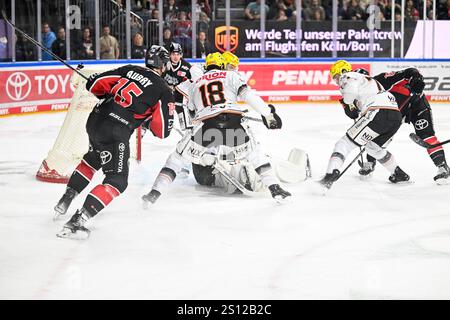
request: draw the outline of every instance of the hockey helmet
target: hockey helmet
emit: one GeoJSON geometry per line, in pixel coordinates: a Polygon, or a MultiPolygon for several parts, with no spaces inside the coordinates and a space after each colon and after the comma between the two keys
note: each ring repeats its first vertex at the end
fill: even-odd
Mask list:
{"type": "Polygon", "coordinates": [[[169,55],[168,51],[164,47],[156,45],[152,45],[147,51],[146,53],[145,62],[146,67],[151,68],[161,68],[167,64],[169,60],[169,55]]]}
{"type": "Polygon", "coordinates": [[[169,51],[171,53],[176,52],[180,54],[181,56],[183,53],[182,47],[179,43],[173,42],[172,42],[170,46],[169,51]]]}
{"type": "Polygon", "coordinates": [[[221,70],[224,66],[225,65],[225,61],[221,53],[217,52],[215,52],[207,55],[205,61],[205,68],[207,69],[211,66],[216,66],[220,68],[221,70]]]}
{"type": "Polygon", "coordinates": [[[230,65],[235,69],[237,69],[239,64],[239,58],[231,52],[227,51],[226,51],[222,53],[222,56],[224,60],[224,65],[226,68],[229,64],[230,65]]]}
{"type": "Polygon", "coordinates": [[[352,71],[352,67],[350,63],[345,60],[338,60],[331,66],[330,70],[331,78],[333,78],[334,79],[336,75],[340,75],[346,72],[348,72],[352,71]]]}

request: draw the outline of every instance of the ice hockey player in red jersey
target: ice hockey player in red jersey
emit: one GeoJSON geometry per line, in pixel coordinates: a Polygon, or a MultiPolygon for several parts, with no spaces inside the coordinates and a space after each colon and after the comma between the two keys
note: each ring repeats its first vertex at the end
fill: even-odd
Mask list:
{"type": "MultiPolygon", "coordinates": [[[[413,68],[408,68],[395,72],[382,73],[373,77],[384,89],[394,95],[397,101],[400,111],[405,122],[412,124],[417,135],[425,141],[431,144],[435,144],[439,143],[435,133],[431,107],[423,91],[425,86],[423,77],[417,69],[413,68]]],[[[427,149],[429,156],[439,170],[434,178],[437,184],[450,184],[450,169],[447,164],[444,150],[441,145],[435,148],[427,149]]],[[[361,168],[360,173],[363,177],[371,174],[375,168],[375,159],[368,155],[366,162],[360,164],[361,168]]],[[[368,75],[367,71],[362,69],[358,69],[354,71],[368,75]]]]}
{"type": "Polygon", "coordinates": [[[105,175],[103,182],[93,188],[87,196],[83,205],[64,226],[57,236],[67,238],[86,238],[89,234],[89,230],[84,226],[86,221],[95,216],[115,198],[126,190],[128,182],[128,162],[130,154],[129,141],[130,137],[136,128],[144,124],[157,137],[163,139],[169,136],[173,123],[174,101],[172,92],[161,76],[169,59],[167,50],[160,46],[152,46],[147,52],[145,59],[145,67],[127,65],[120,68],[91,76],[86,84],[86,89],[102,100],[97,105],[91,113],[87,121],[86,127],[89,138],[89,151],[84,155],[82,160],[73,173],[68,183],[66,191],[55,207],[55,218],[65,214],[74,197],[87,187],[96,172],[101,168],[105,175]]]}

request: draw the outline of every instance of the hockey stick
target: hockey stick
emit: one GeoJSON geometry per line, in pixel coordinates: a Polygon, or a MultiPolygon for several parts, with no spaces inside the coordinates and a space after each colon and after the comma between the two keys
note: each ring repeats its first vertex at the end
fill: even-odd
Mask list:
{"type": "Polygon", "coordinates": [[[362,155],[365,150],[365,147],[362,147],[360,150],[360,151],[356,156],[347,166],[339,175],[335,181],[337,181],[351,166],[359,157],[361,155],[362,155]]]}
{"type": "Polygon", "coordinates": [[[245,119],[261,123],[263,123],[263,120],[262,119],[248,116],[244,116],[243,119],[245,119]]]}
{"type": "Polygon", "coordinates": [[[238,189],[245,195],[247,196],[251,196],[255,194],[256,192],[249,190],[239,181],[234,177],[227,172],[225,168],[221,165],[219,161],[216,161],[213,165],[213,166],[221,175],[238,189]]]}
{"type": "Polygon", "coordinates": [[[75,68],[70,65],[51,51],[45,47],[40,43],[31,37],[23,31],[15,26],[12,22],[8,19],[4,10],[2,10],[2,16],[5,21],[14,29],[21,34],[28,40],[34,44],[39,47],[54,58],[62,63],[72,70],[77,73],[86,80],[88,80],[88,77],[87,77],[78,70],[84,66],[80,63],[77,68],[75,68]]]}
{"type": "Polygon", "coordinates": [[[435,148],[446,144],[450,142],[450,139],[444,141],[436,144],[430,144],[421,139],[418,135],[414,133],[410,133],[409,138],[410,136],[411,140],[422,147],[429,149],[435,148]]]}

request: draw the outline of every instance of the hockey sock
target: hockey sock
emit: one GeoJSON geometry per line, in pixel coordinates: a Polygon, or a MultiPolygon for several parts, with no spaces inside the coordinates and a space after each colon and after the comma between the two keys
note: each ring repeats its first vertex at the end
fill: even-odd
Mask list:
{"type": "Polygon", "coordinates": [[[379,159],[377,160],[392,174],[396,173],[395,172],[396,167],[398,166],[394,157],[389,151],[386,151],[386,155],[379,159]]]}
{"type": "Polygon", "coordinates": [[[88,212],[91,217],[93,217],[104,208],[116,197],[120,195],[120,191],[112,185],[106,184],[100,184],[95,187],[87,196],[83,206],[88,212]]]}
{"type": "Polygon", "coordinates": [[[267,187],[274,184],[279,184],[279,183],[278,179],[274,176],[272,168],[270,164],[271,163],[267,163],[262,165],[255,169],[255,170],[261,178],[261,182],[267,187]]]}
{"type": "MultiPolygon", "coordinates": [[[[428,149],[427,150],[427,151],[430,157],[436,166],[442,165],[442,163],[446,162],[444,150],[442,146],[437,146],[439,147],[428,149]]],[[[436,136],[432,136],[425,139],[423,140],[431,145],[440,143],[436,136]]]]}
{"type": "Polygon", "coordinates": [[[353,149],[358,146],[346,135],[339,139],[336,143],[332,154],[329,161],[326,173],[332,173],[336,169],[340,169],[344,162],[346,157],[353,149]]]}
{"type": "Polygon", "coordinates": [[[80,193],[85,189],[90,182],[94,175],[96,171],[96,169],[95,169],[91,166],[83,159],[72,174],[67,185],[69,187],[80,193]]]}
{"type": "Polygon", "coordinates": [[[160,191],[158,192],[163,193],[170,185],[176,177],[176,175],[175,171],[167,167],[163,167],[157,177],[153,185],[152,189],[155,190],[160,191]]]}
{"type": "Polygon", "coordinates": [[[335,169],[339,169],[343,164],[345,160],[345,156],[338,152],[333,152],[330,158],[327,169],[326,173],[332,173],[335,169]]]}

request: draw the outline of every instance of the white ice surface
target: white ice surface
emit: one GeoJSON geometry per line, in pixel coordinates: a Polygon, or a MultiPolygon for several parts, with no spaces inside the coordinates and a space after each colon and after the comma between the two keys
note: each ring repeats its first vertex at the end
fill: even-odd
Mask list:
{"type": "MultiPolygon", "coordinates": [[[[133,166],[128,190],[93,220],[91,237],[85,242],[57,238],[55,234],[67,218],[57,223],[52,222],[53,207],[64,191],[65,186],[38,182],[33,177],[54,141],[65,115],[60,113],[5,118],[0,121],[0,298],[47,299],[135,298],[145,299],[383,299],[450,298],[450,186],[437,186],[432,179],[436,170],[425,150],[410,141],[407,134],[412,131],[411,125],[403,125],[389,148],[400,164],[412,177],[415,184],[400,186],[387,183],[388,173],[379,165],[371,181],[359,181],[356,163],[335,185],[326,197],[313,194],[310,182],[285,186],[293,195],[293,204],[279,206],[268,195],[252,198],[222,195],[217,191],[197,186],[192,176],[185,180],[177,180],[169,193],[163,195],[156,204],[147,211],[141,209],[140,197],[148,191],[159,170],[179,137],[175,131],[165,142],[149,136],[144,137],[144,161],[140,167],[133,166]]],[[[294,105],[281,105],[278,109],[284,121],[283,131],[270,132],[258,123],[254,125],[257,136],[270,154],[286,159],[292,146],[309,152],[315,181],[322,176],[335,142],[352,123],[335,104],[294,105]]],[[[434,105],[434,114],[438,136],[443,140],[450,137],[450,105],[434,105]]],[[[70,214],[80,207],[92,185],[72,203],[70,214]]]]}

